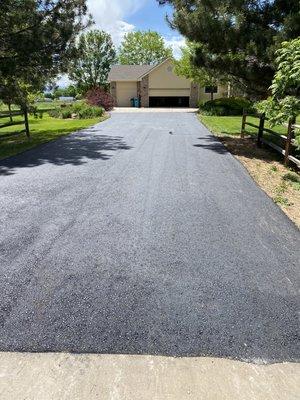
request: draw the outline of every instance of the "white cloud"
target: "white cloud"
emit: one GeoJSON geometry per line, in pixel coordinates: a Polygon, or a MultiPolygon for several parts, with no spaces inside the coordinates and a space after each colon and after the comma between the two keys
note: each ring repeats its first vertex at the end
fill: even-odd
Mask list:
{"type": "MultiPolygon", "coordinates": [[[[87,0],[88,9],[92,16],[95,23],[92,28],[102,29],[111,34],[114,43],[118,48],[125,34],[134,30],[135,30],[135,26],[126,22],[126,18],[136,12],[143,7],[148,0],[87,0]]],[[[181,55],[180,47],[184,46],[185,42],[184,38],[180,35],[163,37],[167,46],[171,46],[175,58],[179,59],[181,55]]],[[[71,83],[67,77],[64,75],[59,78],[58,82],[59,86],[64,87],[71,83]]]]}
{"type": "MultiPolygon", "coordinates": [[[[125,34],[135,29],[134,25],[127,23],[124,19],[137,11],[144,6],[147,0],[87,0],[88,9],[95,23],[92,27],[94,29],[96,28],[101,29],[111,34],[114,43],[118,48],[125,34]]],[[[61,87],[65,87],[72,83],[65,74],[58,78],[57,84],[61,87]]]]}
{"type": "Polygon", "coordinates": [[[131,31],[135,28],[132,24],[127,23],[124,19],[128,16],[134,13],[144,6],[147,0],[88,0],[87,3],[90,13],[91,13],[95,23],[94,27],[105,30],[110,33],[116,46],[119,46],[125,34],[131,31]]]}
{"type": "Polygon", "coordinates": [[[181,36],[171,36],[173,37],[166,38],[164,39],[166,45],[171,47],[173,51],[173,56],[176,58],[174,59],[179,59],[181,56],[181,48],[185,46],[185,39],[181,36]]]}
{"type": "MultiPolygon", "coordinates": [[[[87,0],[89,10],[95,22],[94,27],[105,30],[111,34],[113,41],[118,48],[125,34],[134,30],[135,30],[135,26],[126,22],[125,19],[136,12],[144,6],[148,0],[87,0]]],[[[184,46],[185,42],[182,36],[176,35],[178,36],[165,37],[165,41],[167,45],[172,47],[173,53],[175,58],[180,58],[181,54],[180,47],[184,46]]]]}
{"type": "Polygon", "coordinates": [[[111,34],[113,41],[117,47],[120,45],[124,37],[127,33],[132,31],[135,29],[134,25],[128,23],[124,21],[118,20],[118,22],[117,20],[112,28],[105,29],[111,34]]]}

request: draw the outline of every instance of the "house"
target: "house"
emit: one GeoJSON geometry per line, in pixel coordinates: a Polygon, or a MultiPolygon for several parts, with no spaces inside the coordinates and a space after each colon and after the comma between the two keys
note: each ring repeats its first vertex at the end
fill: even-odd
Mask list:
{"type": "MultiPolygon", "coordinates": [[[[177,76],[174,71],[173,63],[171,59],[167,59],[158,65],[113,65],[108,77],[111,93],[115,99],[117,107],[128,107],[131,105],[130,98],[139,98],[142,107],[197,107],[198,101],[203,101],[210,100],[211,96],[211,87],[200,87],[195,83],[186,78],[177,76]]],[[[227,87],[220,86],[214,88],[214,98],[223,97],[227,97],[227,87]]]]}

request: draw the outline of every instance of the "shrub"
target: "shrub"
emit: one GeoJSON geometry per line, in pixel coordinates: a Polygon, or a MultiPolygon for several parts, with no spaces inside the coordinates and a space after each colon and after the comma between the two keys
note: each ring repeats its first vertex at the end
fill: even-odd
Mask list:
{"type": "Polygon", "coordinates": [[[63,105],[60,107],[56,107],[55,109],[51,110],[48,111],[48,113],[51,117],[56,118],[67,119],[72,117],[72,112],[73,114],[72,107],[72,106],[65,107],[67,106],[63,105]]]}
{"type": "Polygon", "coordinates": [[[54,118],[60,118],[61,109],[57,108],[53,109],[48,111],[49,116],[53,117],[54,118]]]}
{"type": "Polygon", "coordinates": [[[62,108],[61,111],[61,118],[63,119],[67,119],[72,117],[72,111],[71,107],[64,107],[66,108],[62,108]]]}
{"type": "Polygon", "coordinates": [[[253,104],[250,100],[243,98],[238,97],[234,98],[221,98],[209,101],[205,103],[199,103],[199,110],[202,114],[207,115],[215,115],[219,116],[234,115],[242,115],[244,108],[251,112],[253,111],[253,104]]]}
{"type": "Polygon", "coordinates": [[[92,106],[84,102],[82,103],[75,103],[73,106],[73,113],[77,114],[79,119],[89,119],[102,116],[104,111],[103,108],[96,106],[92,106]]]}
{"type": "Polygon", "coordinates": [[[96,106],[91,106],[84,102],[78,102],[71,105],[58,107],[48,112],[51,117],[65,119],[71,118],[82,119],[90,119],[102,116],[104,112],[103,108],[96,106]]]}
{"type": "Polygon", "coordinates": [[[99,87],[98,87],[91,89],[87,92],[85,96],[88,103],[89,104],[93,106],[98,106],[102,107],[107,111],[108,111],[112,110],[115,104],[115,102],[113,96],[108,92],[99,87]]]}

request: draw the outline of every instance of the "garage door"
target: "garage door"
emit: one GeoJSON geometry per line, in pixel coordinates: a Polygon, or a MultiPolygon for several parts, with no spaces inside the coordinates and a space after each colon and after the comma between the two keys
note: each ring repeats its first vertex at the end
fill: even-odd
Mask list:
{"type": "Polygon", "coordinates": [[[152,107],[189,107],[189,96],[150,96],[149,99],[149,106],[152,107]]]}
{"type": "Polygon", "coordinates": [[[130,99],[134,97],[137,97],[137,82],[117,82],[116,90],[117,96],[117,106],[122,107],[130,107],[130,99]]]}
{"type": "Polygon", "coordinates": [[[149,91],[149,96],[152,97],[185,97],[190,96],[190,88],[171,88],[165,89],[161,88],[161,89],[150,88],[149,91]]]}

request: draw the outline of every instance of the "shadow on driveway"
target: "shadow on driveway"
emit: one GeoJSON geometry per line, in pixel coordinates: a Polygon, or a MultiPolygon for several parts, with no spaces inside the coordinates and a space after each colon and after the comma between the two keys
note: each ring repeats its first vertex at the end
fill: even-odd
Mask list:
{"type": "Polygon", "coordinates": [[[213,137],[204,137],[200,138],[197,138],[202,142],[192,145],[195,147],[203,149],[210,150],[214,151],[220,154],[228,154],[228,151],[224,145],[217,139],[213,137]]]}
{"type": "Polygon", "coordinates": [[[88,159],[97,160],[95,159],[109,160],[113,155],[109,152],[120,150],[127,150],[132,148],[126,144],[121,136],[111,136],[94,134],[95,130],[91,129],[87,129],[82,132],[76,133],[36,147],[25,152],[0,161],[0,175],[10,175],[15,173],[17,168],[34,167],[47,163],[51,163],[59,166],[69,164],[76,166],[86,163],[88,159]]]}

